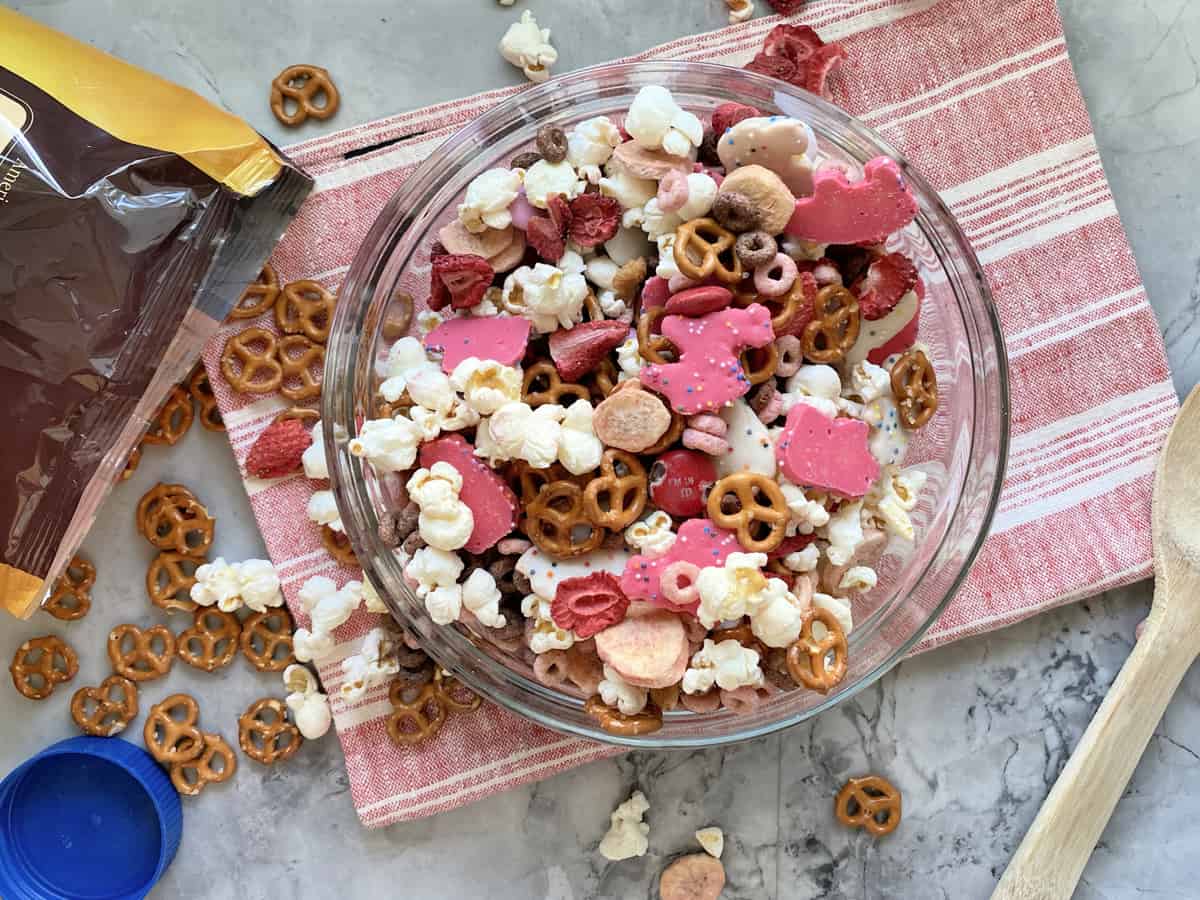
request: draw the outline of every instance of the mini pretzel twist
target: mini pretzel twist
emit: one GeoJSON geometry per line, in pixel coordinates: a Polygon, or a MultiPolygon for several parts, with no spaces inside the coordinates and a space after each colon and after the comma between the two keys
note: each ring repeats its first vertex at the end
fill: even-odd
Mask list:
{"type": "Polygon", "coordinates": [[[648,485],[646,472],[640,461],[632,454],[616,448],[606,448],[603,453],[598,474],[590,480],[584,490],[584,509],[589,520],[596,525],[614,531],[620,530],[631,524],[640,516],[646,505],[648,485]],[[618,466],[624,471],[619,473],[618,466]]]}
{"type": "Polygon", "coordinates": [[[553,363],[542,360],[528,367],[524,375],[522,390],[522,399],[531,407],[535,408],[545,404],[567,405],[561,402],[567,396],[582,400],[590,400],[590,391],[583,385],[563,381],[553,363]]]}
{"type": "Polygon", "coordinates": [[[891,387],[897,403],[900,421],[906,428],[913,430],[923,427],[939,408],[938,389],[935,371],[925,353],[911,348],[899,358],[891,369],[891,387]]]}
{"type": "Polygon", "coordinates": [[[638,736],[652,733],[662,729],[662,716],[661,711],[652,706],[647,706],[642,712],[635,715],[626,715],[617,710],[606,705],[597,694],[585,701],[584,711],[598,723],[602,730],[610,734],[621,736],[638,736]]]}
{"type": "Polygon", "coordinates": [[[761,348],[747,348],[740,356],[740,364],[744,374],[751,385],[756,385],[764,383],[773,377],[777,370],[779,359],[777,348],[773,342],[761,348]]]}
{"type": "Polygon", "coordinates": [[[590,380],[589,391],[594,406],[596,405],[609,395],[619,382],[619,374],[616,366],[611,359],[607,357],[600,362],[590,380]]]}
{"type": "Polygon", "coordinates": [[[506,478],[524,505],[532,502],[543,487],[549,483],[561,481],[576,481],[574,477],[559,463],[555,462],[550,467],[542,469],[535,468],[523,460],[514,460],[507,465],[506,478]]]}
{"type": "Polygon", "coordinates": [[[768,476],[746,471],[728,475],[718,481],[710,491],[707,503],[708,516],[718,526],[735,531],[742,547],[751,552],[769,552],[779,546],[784,538],[789,515],[785,498],[777,482],[768,476]],[[736,512],[724,512],[723,501],[728,494],[735,497],[739,507],[736,512]]]}
{"type": "Polygon", "coordinates": [[[240,644],[243,655],[260,671],[280,672],[296,661],[293,652],[293,625],[289,615],[284,608],[251,614],[242,624],[240,644]]]}
{"type": "Polygon", "coordinates": [[[301,402],[314,399],[321,395],[321,384],[326,350],[324,346],[313,341],[305,335],[287,335],[278,341],[278,353],[282,372],[279,390],[285,397],[295,402],[301,402]]]}
{"type": "Polygon", "coordinates": [[[132,624],[122,624],[115,627],[109,634],[107,649],[109,658],[115,672],[136,682],[152,680],[162,677],[170,671],[176,651],[175,637],[166,626],[156,625],[144,630],[132,624]],[[155,644],[161,644],[162,650],[155,650],[155,644]]]}
{"type": "Polygon", "coordinates": [[[559,481],[544,485],[531,503],[526,504],[523,522],[526,534],[542,551],[556,558],[570,558],[598,549],[605,537],[605,529],[593,524],[588,517],[581,487],[574,482],[559,481]],[[588,531],[586,537],[579,537],[584,528],[588,531]]]}
{"type": "Polygon", "coordinates": [[[338,532],[327,524],[321,527],[321,540],[322,544],[331,557],[341,565],[354,567],[358,565],[357,557],[354,551],[349,538],[344,532],[338,532]]]}
{"type": "Polygon", "coordinates": [[[138,714],[138,690],[135,683],[120,675],[111,675],[97,687],[82,687],[73,695],[70,707],[72,718],[84,733],[96,736],[109,737],[122,732],[138,714]]]}
{"type": "Polygon", "coordinates": [[[814,299],[814,317],[805,327],[801,340],[804,356],[815,363],[829,363],[840,362],[858,339],[861,323],[859,304],[853,293],[839,285],[829,285],[820,289],[814,299]]]}
{"type": "Polygon", "coordinates": [[[900,823],[902,815],[902,797],[900,791],[884,778],[875,774],[849,779],[835,797],[834,809],[837,819],[847,826],[863,828],[876,837],[887,835],[896,829],[900,823]]]}
{"type": "Polygon", "coordinates": [[[248,285],[229,314],[230,318],[237,320],[255,318],[274,306],[280,294],[280,285],[275,270],[268,262],[263,268],[258,277],[248,285]]]}
{"type": "Polygon", "coordinates": [[[253,703],[239,719],[239,743],[242,750],[248,757],[265,765],[288,759],[296,753],[303,741],[298,728],[287,721],[287,709],[283,701],[273,698],[264,698],[253,703]]]}
{"type": "Polygon", "coordinates": [[[676,361],[679,356],[679,351],[669,339],[655,331],[661,321],[666,315],[665,307],[654,307],[643,311],[639,318],[636,330],[639,354],[645,361],[656,364],[666,364],[676,361]]]}
{"type": "Polygon", "coordinates": [[[674,256],[676,264],[682,274],[695,282],[712,276],[724,284],[737,284],[741,281],[743,273],[741,262],[734,251],[736,235],[711,218],[693,219],[677,227],[674,248],[674,256]]]}
{"type": "Polygon", "coordinates": [[[196,610],[193,625],[182,632],[177,638],[177,653],[180,659],[192,666],[210,673],[232,662],[238,651],[241,626],[236,616],[215,608],[201,608],[196,610]]]}
{"type": "Polygon", "coordinates": [[[151,708],[143,729],[143,738],[148,751],[160,764],[169,765],[195,759],[203,752],[204,744],[203,736],[196,726],[199,716],[199,710],[195,699],[185,694],[179,693],[170,696],[151,708]]]}
{"type": "Polygon", "coordinates": [[[149,598],[154,605],[167,612],[194,612],[199,606],[190,599],[190,590],[196,583],[195,570],[203,563],[203,559],[167,551],[161,553],[151,562],[146,575],[146,589],[149,598]]]}
{"type": "Polygon", "coordinates": [[[443,671],[439,666],[434,675],[433,683],[438,695],[448,708],[455,711],[473,711],[479,708],[483,699],[455,676],[443,671]]]}
{"type": "Polygon", "coordinates": [[[157,517],[161,509],[175,498],[196,499],[194,494],[185,485],[160,483],[149,490],[140,498],[135,511],[135,524],[139,533],[148,538],[151,534],[148,525],[151,518],[157,517]]]}
{"type": "Polygon", "coordinates": [[[315,343],[325,343],[329,336],[336,300],[335,295],[318,282],[306,279],[288,283],[283,288],[274,306],[275,321],[284,334],[303,334],[315,343]]]}
{"type": "Polygon", "coordinates": [[[78,673],[78,659],[76,653],[65,641],[53,634],[31,639],[23,643],[16,651],[10,670],[14,686],[19,693],[32,700],[41,700],[51,696],[57,684],[69,682],[78,673]]]}
{"type": "Polygon", "coordinates": [[[180,386],[175,386],[171,390],[164,404],[155,417],[142,440],[144,444],[173,446],[184,436],[190,427],[194,418],[194,406],[189,392],[180,386]]]}
{"type": "Polygon", "coordinates": [[[42,607],[48,613],[57,619],[65,621],[79,620],[88,614],[91,607],[90,591],[95,582],[96,572],[94,567],[86,558],[75,555],[64,572],[56,581],[52,591],[42,607]]]}
{"type": "Polygon", "coordinates": [[[208,784],[222,783],[232,778],[237,769],[237,761],[235,753],[220,735],[211,733],[202,733],[203,747],[200,755],[195,759],[172,764],[170,768],[170,778],[173,785],[180,795],[192,797],[199,795],[208,784]],[[213,763],[218,760],[221,764],[219,771],[213,763]]]}
{"type": "Polygon", "coordinates": [[[321,120],[327,119],[337,111],[340,100],[339,93],[325,68],[304,64],[288,66],[271,82],[270,105],[273,113],[282,124],[290,126],[300,125],[310,117],[321,120]],[[286,108],[288,99],[296,103],[296,109],[289,113],[286,108]],[[319,94],[324,94],[326,100],[322,106],[314,103],[319,94]]]}
{"type": "Polygon", "coordinates": [[[824,608],[814,606],[805,614],[799,637],[787,650],[786,663],[789,673],[795,682],[823,694],[827,692],[842,681],[847,671],[847,644],[845,635],[835,616],[824,608]],[[815,638],[813,626],[816,621],[825,627],[826,634],[819,639],[815,638]]]}
{"type": "Polygon", "coordinates": [[[147,509],[143,518],[139,519],[139,528],[153,546],[162,551],[172,551],[184,556],[203,557],[211,546],[216,521],[208,514],[207,508],[189,494],[170,494],[151,504],[147,509]]]}
{"type": "Polygon", "coordinates": [[[779,297],[768,297],[758,294],[751,285],[746,285],[734,290],[732,304],[737,307],[744,308],[756,303],[765,307],[772,315],[771,323],[775,334],[779,335],[798,313],[805,298],[803,280],[797,278],[789,291],[779,297]]]}
{"type": "Polygon", "coordinates": [[[390,688],[389,698],[394,710],[388,718],[387,728],[389,736],[397,746],[411,746],[424,742],[438,733],[447,716],[447,705],[433,682],[414,690],[396,680],[390,688]]]}
{"type": "Polygon", "coordinates": [[[202,364],[198,364],[188,383],[188,389],[199,410],[199,421],[202,427],[211,431],[222,432],[226,430],[207,372],[202,364]]]}
{"type": "Polygon", "coordinates": [[[277,357],[278,341],[273,333],[262,327],[254,326],[233,335],[227,340],[221,359],[221,371],[229,385],[240,392],[256,394],[272,393],[279,389],[283,378],[283,369],[277,357]]]}

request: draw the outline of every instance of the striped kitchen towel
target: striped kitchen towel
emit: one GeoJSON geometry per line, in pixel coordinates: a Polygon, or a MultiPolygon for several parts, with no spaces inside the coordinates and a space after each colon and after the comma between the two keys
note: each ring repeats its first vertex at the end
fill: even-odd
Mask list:
{"type": "MultiPolygon", "coordinates": [[[[968,581],[922,646],[929,647],[1012,623],[1058,604],[1145,577],[1151,572],[1149,513],[1153,464],[1178,405],[1158,331],[1107,184],[1053,0],[812,0],[794,20],[813,25],[826,39],[844,42],[850,58],[830,79],[833,100],[897,144],[951,206],[979,254],[995,295],[1010,351],[1013,437],[1008,477],[992,532],[968,581]]],[[[364,824],[372,827],[433,814],[612,753],[592,743],[545,730],[489,705],[474,714],[452,716],[436,741],[422,748],[399,750],[385,736],[386,692],[379,688],[352,706],[339,700],[340,660],[353,653],[377,618],[362,611],[338,631],[338,650],[320,666],[346,756],[353,799],[364,824]]],[[[315,278],[336,291],[367,228],[405,177],[451,133],[520,88],[507,88],[381,120],[297,145],[289,152],[316,177],[316,189],[272,259],[281,279],[315,278]]],[[[320,572],[345,581],[358,573],[336,567],[304,512],[313,484],[299,476],[268,483],[247,479],[246,487],[289,603],[303,625],[295,597],[305,579],[320,572]]],[[[634,57],[708,60],[739,66],[747,62],[779,19],[771,17],[672,42],[634,57]]],[[[239,462],[283,402],[235,395],[218,374],[223,341],[246,323],[233,323],[214,339],[204,354],[239,462]]]]}

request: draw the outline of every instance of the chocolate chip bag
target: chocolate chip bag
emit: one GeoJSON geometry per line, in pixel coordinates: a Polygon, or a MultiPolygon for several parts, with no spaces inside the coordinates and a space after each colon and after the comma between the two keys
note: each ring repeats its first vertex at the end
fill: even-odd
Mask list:
{"type": "Polygon", "coordinates": [[[0,605],[17,616],[29,616],[76,550],[104,499],[170,388],[187,377],[201,348],[262,266],[313,182],[246,124],[200,97],[0,7],[0,402],[5,413],[0,453],[0,605]]]}

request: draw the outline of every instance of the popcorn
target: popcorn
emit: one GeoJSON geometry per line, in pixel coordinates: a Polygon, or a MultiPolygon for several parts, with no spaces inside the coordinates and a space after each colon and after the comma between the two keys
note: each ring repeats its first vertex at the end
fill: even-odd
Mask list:
{"type": "Polygon", "coordinates": [[[309,519],[319,525],[327,525],[335,531],[340,532],[344,530],[332,491],[328,490],[321,490],[313,493],[308,502],[306,512],[309,519]]]}
{"type": "Polygon", "coordinates": [[[362,591],[365,607],[368,612],[380,614],[389,614],[389,609],[372,584],[364,575],[362,582],[363,587],[362,591]]]}
{"type": "Polygon", "coordinates": [[[648,690],[628,684],[609,665],[603,665],[603,679],[599,682],[598,690],[601,698],[606,705],[617,708],[623,715],[636,715],[644,709],[648,701],[648,690]]]}
{"type": "Polygon", "coordinates": [[[749,610],[752,633],[770,648],[785,648],[798,638],[803,622],[803,617],[808,608],[794,595],[788,591],[785,582],[776,578],[768,578],[766,589],[759,595],[759,608],[749,610]]]}
{"type": "Polygon", "coordinates": [[[421,343],[415,337],[405,336],[391,346],[386,360],[378,366],[378,373],[383,380],[379,386],[380,393],[387,402],[397,402],[407,387],[409,378],[418,372],[429,369],[441,370],[437,363],[429,359],[421,343]]]}
{"type": "Polygon", "coordinates": [[[722,830],[714,825],[695,831],[695,839],[707,853],[715,858],[720,858],[723,852],[724,838],[722,830]]]}
{"type": "Polygon", "coordinates": [[[818,566],[820,552],[816,543],[808,545],[802,549],[786,555],[783,559],[784,566],[790,570],[800,573],[806,573],[814,571],[818,566]]]}
{"type": "Polygon", "coordinates": [[[568,142],[567,161],[577,168],[586,166],[598,168],[608,162],[614,149],[622,140],[619,129],[607,116],[597,116],[578,123],[567,135],[568,142]]]}
{"type": "Polygon", "coordinates": [[[529,203],[538,209],[546,209],[550,194],[561,194],[568,201],[576,197],[584,191],[585,184],[569,161],[565,160],[554,164],[542,158],[526,171],[524,178],[525,194],[529,203]]]}
{"type": "Polygon", "coordinates": [[[523,266],[510,273],[505,280],[502,299],[507,304],[519,296],[520,314],[530,319],[537,333],[549,333],[560,327],[569,328],[581,321],[583,307],[588,291],[587,283],[581,272],[564,272],[561,268],[538,262],[534,267],[523,266]]]}
{"type": "Polygon", "coordinates": [[[648,557],[658,557],[666,554],[674,544],[677,536],[672,530],[673,522],[669,514],[661,510],[656,510],[645,518],[629,526],[624,533],[625,542],[648,557]]]}
{"type": "Polygon", "coordinates": [[[682,274],[675,261],[674,255],[675,233],[661,235],[655,240],[658,250],[659,260],[655,272],[658,276],[669,280],[671,278],[682,274]]]}
{"type": "Polygon", "coordinates": [[[435,623],[441,625],[447,625],[457,621],[460,617],[462,605],[462,587],[456,584],[445,586],[440,586],[427,593],[424,599],[427,612],[435,623]]]}
{"type": "Polygon", "coordinates": [[[253,612],[262,613],[268,608],[274,608],[282,606],[284,602],[280,580],[273,565],[268,560],[250,559],[239,564],[241,585],[240,593],[244,605],[253,612]]]}
{"type": "Polygon", "coordinates": [[[616,198],[624,210],[622,224],[627,228],[637,227],[641,225],[642,210],[647,202],[656,197],[658,184],[652,179],[643,179],[632,175],[622,167],[614,165],[609,167],[609,171],[599,182],[600,194],[616,198]]]}
{"type": "Polygon", "coordinates": [[[463,481],[457,469],[448,462],[438,461],[430,469],[420,468],[409,479],[406,486],[409,496],[421,509],[418,528],[421,537],[429,546],[446,551],[459,549],[467,543],[474,528],[474,517],[470,507],[459,499],[463,481]]]}
{"type": "Polygon", "coordinates": [[[620,227],[614,237],[604,243],[604,250],[615,263],[620,266],[640,257],[648,257],[651,252],[651,245],[645,233],[638,227],[620,227]]]}
{"type": "Polygon", "coordinates": [[[641,791],[634,791],[628,800],[618,806],[610,816],[610,828],[600,842],[598,850],[602,856],[612,862],[645,855],[648,848],[649,825],[642,821],[644,815],[649,809],[649,804],[641,791]]]}
{"type": "Polygon", "coordinates": [[[561,422],[567,411],[557,404],[544,404],[535,410],[519,400],[503,406],[479,427],[476,438],[476,454],[492,460],[523,459],[536,468],[546,468],[558,459],[562,430],[561,422]]]}
{"type": "Polygon", "coordinates": [[[520,400],[523,375],[519,369],[504,365],[494,360],[482,360],[475,357],[467,357],[456,366],[450,377],[450,384],[463,395],[465,403],[470,409],[481,415],[491,415],[506,403],[520,400]]]}
{"type": "Polygon", "coordinates": [[[639,146],[652,150],[661,149],[674,156],[688,156],[703,140],[703,126],[698,117],[680,108],[666,88],[656,85],[648,85],[640,90],[630,105],[625,121],[625,129],[639,146]]]}
{"type": "Polygon", "coordinates": [[[845,395],[858,398],[864,404],[872,403],[881,397],[887,395],[891,391],[890,374],[887,370],[864,359],[850,370],[850,383],[842,390],[845,395]]]}
{"type": "Polygon", "coordinates": [[[489,228],[501,230],[513,224],[509,208],[518,195],[522,182],[521,170],[494,168],[483,172],[472,180],[466,190],[463,203],[458,206],[458,217],[463,226],[472,233],[481,233],[489,228]]]}
{"type": "Polygon", "coordinates": [[[785,414],[798,402],[806,402],[818,409],[829,418],[836,418],[839,409],[838,402],[841,398],[841,380],[836,370],[827,365],[806,365],[801,366],[797,372],[788,379],[783,397],[785,414]]]}
{"type": "Polygon", "coordinates": [[[410,419],[398,414],[395,418],[372,419],[364,422],[358,436],[349,442],[348,449],[351,454],[365,459],[379,472],[404,472],[414,465],[418,448],[424,438],[421,428],[410,419]]]}
{"type": "Polygon", "coordinates": [[[306,581],[298,593],[298,599],[304,612],[309,615],[312,629],[298,628],[293,637],[293,651],[299,661],[307,662],[322,658],[333,652],[335,645],[332,632],[347,621],[362,601],[363,587],[361,582],[351,581],[339,589],[333,580],[324,576],[313,576],[306,581]]]}
{"type": "Polygon", "coordinates": [[[755,650],[745,647],[736,640],[724,640],[718,643],[706,638],[701,649],[692,656],[690,667],[685,671],[681,685],[684,692],[690,694],[705,693],[715,685],[724,690],[734,690],[743,686],[760,686],[763,682],[763,674],[759,666],[759,655],[755,650]]]}
{"type": "Polygon", "coordinates": [[[613,290],[613,280],[620,266],[604,255],[597,255],[586,261],[585,267],[585,277],[598,287],[608,291],[613,290]]]}
{"type": "Polygon", "coordinates": [[[551,29],[539,28],[531,11],[525,10],[519,21],[510,25],[500,41],[498,49],[502,57],[511,64],[521,69],[529,81],[542,82],[549,78],[549,67],[557,61],[558,55],[557,51],[550,43],[551,29]]]}
{"type": "Polygon", "coordinates": [[[304,471],[307,478],[315,480],[328,479],[329,475],[325,453],[322,424],[320,420],[314,423],[311,431],[312,443],[303,453],[301,459],[304,471]]]}
{"type": "Polygon", "coordinates": [[[646,363],[640,354],[637,340],[635,336],[631,336],[616,349],[618,364],[620,369],[619,380],[623,381],[629,378],[637,378],[640,371],[646,363]]]}
{"type": "Polygon", "coordinates": [[[657,197],[648,201],[643,208],[643,215],[642,228],[651,238],[656,240],[667,234],[674,235],[678,227],[684,220],[676,213],[662,211],[657,197]]]}
{"type": "Polygon", "coordinates": [[[711,210],[718,192],[718,185],[712,177],[705,173],[689,173],[686,178],[688,189],[688,198],[682,207],[674,213],[683,221],[687,221],[707,216],[711,210]]]}
{"type": "Polygon", "coordinates": [[[533,653],[539,654],[554,650],[566,650],[575,644],[575,637],[570,631],[558,628],[553,621],[550,610],[552,600],[530,593],[523,599],[521,609],[524,616],[534,622],[529,637],[529,647],[533,653]]]}
{"type": "Polygon", "coordinates": [[[926,473],[915,469],[901,472],[896,466],[886,466],[883,471],[881,478],[868,494],[865,505],[869,514],[882,523],[888,532],[909,541],[915,538],[915,529],[908,513],[915,508],[918,496],[927,479],[926,473]]]}
{"type": "Polygon", "coordinates": [[[825,257],[828,245],[785,235],[779,243],[780,250],[798,262],[802,261],[815,262],[825,257]]]}
{"type": "Polygon", "coordinates": [[[445,317],[440,312],[426,309],[417,313],[416,320],[419,333],[423,336],[427,335],[445,322],[445,317]]]}
{"type": "Polygon", "coordinates": [[[726,5],[729,9],[729,14],[728,19],[730,24],[737,24],[745,21],[754,15],[754,7],[753,0],[725,0],[726,5]]]}
{"type": "Polygon", "coordinates": [[[340,687],[340,695],[348,704],[362,699],[371,688],[384,683],[400,670],[396,654],[397,640],[396,635],[383,628],[374,628],[365,636],[360,653],[342,660],[343,682],[340,687]]]}
{"type": "Polygon", "coordinates": [[[593,419],[594,411],[590,402],[583,400],[578,400],[566,409],[561,425],[558,449],[558,459],[571,474],[580,475],[592,471],[600,465],[604,448],[602,442],[596,437],[593,427],[593,419]]]}
{"type": "Polygon", "coordinates": [[[873,589],[877,583],[877,573],[869,566],[853,566],[846,571],[838,585],[839,589],[852,592],[865,593],[873,589]]]}
{"type": "Polygon", "coordinates": [[[302,627],[295,630],[293,637],[293,653],[300,662],[310,662],[321,659],[331,654],[335,648],[335,642],[332,634],[326,633],[316,634],[302,627]]]}
{"type": "Polygon", "coordinates": [[[845,503],[832,515],[825,529],[825,535],[830,542],[825,554],[833,565],[846,565],[850,560],[855,550],[864,540],[862,525],[862,512],[864,500],[845,503]]]}
{"type": "Polygon", "coordinates": [[[280,587],[280,581],[272,564],[267,560],[252,559],[230,565],[222,557],[218,557],[211,563],[206,563],[198,567],[195,572],[196,582],[191,589],[190,596],[200,606],[214,606],[225,612],[234,612],[244,606],[254,612],[261,613],[267,609],[282,606],[284,600],[280,587]]]}
{"type": "Polygon", "coordinates": [[[409,395],[414,402],[427,409],[449,414],[457,397],[448,377],[439,367],[431,366],[416,370],[408,375],[407,386],[409,395]]]}
{"type": "Polygon", "coordinates": [[[461,587],[462,604],[486,627],[501,628],[506,625],[506,618],[499,610],[502,595],[498,588],[494,577],[485,569],[475,569],[461,587]]]}
{"type": "Polygon", "coordinates": [[[283,681],[285,689],[289,691],[285,701],[292,714],[293,721],[303,737],[308,740],[315,740],[327,733],[332,723],[332,716],[327,695],[320,692],[316,679],[305,666],[292,664],[283,671],[283,681]]]}
{"type": "Polygon", "coordinates": [[[759,595],[766,590],[768,579],[760,571],[768,562],[767,554],[733,552],[727,557],[723,566],[709,566],[702,568],[696,580],[696,585],[701,601],[696,615],[704,626],[712,628],[722,621],[740,618],[759,605],[759,595]]]}
{"type": "MultiPolygon", "coordinates": [[[[849,599],[840,598],[819,592],[813,594],[813,606],[826,610],[831,613],[838,622],[847,637],[851,633],[853,622],[852,623],[851,604],[849,599]]],[[[820,627],[818,623],[813,627],[820,627]]],[[[813,636],[819,639],[819,635],[813,636]]]]}
{"type": "Polygon", "coordinates": [[[795,525],[795,532],[801,534],[809,534],[828,523],[830,516],[822,503],[808,497],[802,488],[788,481],[781,475],[778,480],[779,485],[787,504],[791,519],[789,523],[795,525]]]}
{"type": "Polygon", "coordinates": [[[455,585],[464,567],[464,561],[457,554],[428,545],[416,551],[405,567],[404,574],[417,583],[416,592],[418,597],[424,597],[435,588],[455,585]]]}
{"type": "Polygon", "coordinates": [[[628,323],[632,321],[633,310],[611,290],[603,290],[598,297],[598,303],[605,318],[624,321],[628,323]]]}

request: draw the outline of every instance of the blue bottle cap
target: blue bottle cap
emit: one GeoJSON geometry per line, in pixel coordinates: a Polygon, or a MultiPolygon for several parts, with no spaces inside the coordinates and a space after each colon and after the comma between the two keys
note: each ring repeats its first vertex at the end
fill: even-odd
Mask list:
{"type": "Polygon", "coordinates": [[[128,900],[144,897],[162,876],[177,852],[182,833],[181,801],[166,774],[145,751],[122,739],[81,736],[54,744],[13,771],[0,784],[0,896],[6,900],[128,900]]]}

